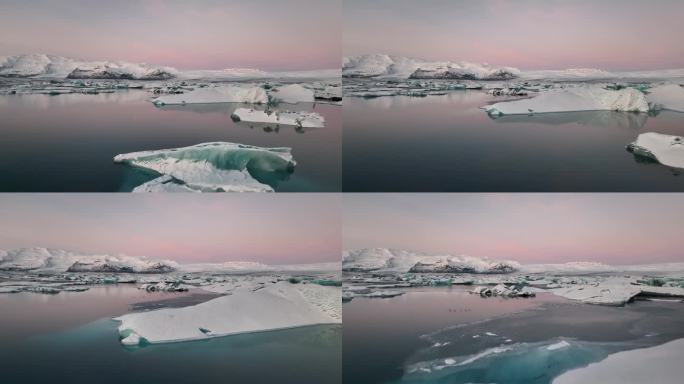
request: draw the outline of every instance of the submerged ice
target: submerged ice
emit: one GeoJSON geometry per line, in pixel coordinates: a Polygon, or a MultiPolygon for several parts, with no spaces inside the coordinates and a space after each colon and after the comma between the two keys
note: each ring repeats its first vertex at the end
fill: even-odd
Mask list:
{"type": "Polygon", "coordinates": [[[292,156],[290,148],[265,148],[225,142],[214,142],[179,148],[137,152],[117,155],[113,161],[160,173],[160,178],[135,189],[140,192],[167,191],[171,189],[178,191],[190,190],[204,192],[269,192],[274,190],[272,186],[266,183],[266,180],[283,180],[293,171],[296,164],[292,156]]]}

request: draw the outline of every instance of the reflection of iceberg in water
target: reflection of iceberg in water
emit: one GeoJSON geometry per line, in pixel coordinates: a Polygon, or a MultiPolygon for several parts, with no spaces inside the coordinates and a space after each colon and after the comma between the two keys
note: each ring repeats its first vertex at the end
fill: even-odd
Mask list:
{"type": "Polygon", "coordinates": [[[155,172],[159,177],[135,188],[134,192],[176,192],[186,190],[205,192],[270,192],[281,181],[287,179],[293,171],[296,164],[291,154],[291,148],[265,148],[225,142],[202,143],[189,147],[138,152],[117,155],[113,161],[155,172]]]}
{"type": "Polygon", "coordinates": [[[648,118],[648,114],[638,113],[630,113],[607,111],[587,111],[581,112],[546,113],[542,114],[520,115],[489,116],[498,123],[536,124],[553,125],[561,125],[575,123],[588,126],[604,128],[615,127],[622,129],[637,130],[641,128],[645,125],[648,118]]]}

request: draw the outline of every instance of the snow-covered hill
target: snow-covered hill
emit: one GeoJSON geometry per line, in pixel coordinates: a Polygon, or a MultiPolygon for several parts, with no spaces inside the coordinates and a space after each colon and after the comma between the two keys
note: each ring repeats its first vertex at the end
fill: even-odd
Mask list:
{"type": "Polygon", "coordinates": [[[126,273],[164,273],[174,271],[178,266],[176,262],[165,260],[156,260],[143,257],[137,257],[122,255],[90,255],[64,250],[35,247],[33,248],[22,248],[5,251],[0,251],[0,270],[31,271],[50,273],[71,272],[103,272],[126,273]]]}
{"type": "Polygon", "coordinates": [[[488,80],[508,80],[518,77],[520,70],[510,67],[492,67],[487,64],[479,64],[462,61],[457,63],[447,61],[441,62],[431,62],[418,59],[380,54],[347,57],[343,58],[342,77],[387,77],[396,78],[441,79],[488,80]]]}
{"type": "Polygon", "coordinates": [[[139,64],[120,61],[115,62],[105,61],[83,61],[59,56],[40,54],[26,54],[23,55],[0,57],[0,76],[11,77],[35,77],[58,78],[87,79],[117,79],[140,80],[163,80],[175,77],[179,73],[175,68],[145,64],[139,64]]]}
{"type": "Polygon", "coordinates": [[[455,256],[449,255],[431,255],[405,250],[378,248],[361,249],[344,252],[342,268],[345,271],[377,271],[423,273],[478,273],[483,274],[506,273],[515,272],[518,268],[518,263],[509,261],[494,261],[484,258],[462,255],[455,256]]]}
{"type": "Polygon", "coordinates": [[[331,79],[340,77],[340,69],[335,69],[276,72],[270,72],[249,68],[230,68],[219,70],[178,70],[171,67],[141,63],[132,63],[121,61],[87,61],[59,56],[42,54],[25,54],[12,56],[0,56],[0,77],[40,78],[101,79],[144,80],[193,79],[231,80],[256,79],[331,79]]]}

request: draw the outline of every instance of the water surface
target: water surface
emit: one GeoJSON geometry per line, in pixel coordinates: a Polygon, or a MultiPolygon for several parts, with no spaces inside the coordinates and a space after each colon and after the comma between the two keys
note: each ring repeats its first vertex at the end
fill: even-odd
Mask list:
{"type": "Polygon", "coordinates": [[[564,191],[684,191],[684,177],[680,176],[681,172],[656,163],[639,161],[624,148],[641,133],[650,131],[674,135],[684,135],[684,114],[664,111],[655,116],[620,112],[588,112],[541,114],[529,116],[509,116],[493,119],[478,107],[503,100],[479,91],[451,91],[448,95],[420,97],[397,96],[368,99],[349,97],[344,99],[343,191],[377,192],[524,191],[564,191]]]}
{"type": "Polygon", "coordinates": [[[326,128],[304,130],[283,126],[278,128],[265,125],[231,121],[230,115],[236,108],[248,105],[232,103],[156,107],[148,101],[150,94],[140,90],[122,90],[114,93],[93,95],[69,94],[54,96],[37,94],[0,96],[0,173],[3,177],[0,187],[0,191],[31,192],[103,192],[128,191],[155,176],[147,172],[142,172],[125,165],[114,163],[112,159],[116,154],[188,146],[205,142],[224,141],[266,147],[291,147],[293,155],[298,164],[292,174],[272,186],[278,191],[328,192],[340,190],[340,159],[341,107],[328,104],[301,103],[294,105],[280,104],[279,109],[315,111],[325,117],[326,128]]]}

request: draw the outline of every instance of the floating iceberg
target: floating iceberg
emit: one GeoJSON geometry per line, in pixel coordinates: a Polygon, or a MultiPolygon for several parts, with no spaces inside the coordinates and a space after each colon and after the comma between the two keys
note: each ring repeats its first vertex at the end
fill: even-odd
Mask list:
{"type": "Polygon", "coordinates": [[[657,161],[664,165],[679,168],[684,168],[684,137],[668,135],[651,132],[639,134],[636,141],[627,146],[627,150],[637,155],[649,158],[657,161]]]}
{"type": "Polygon", "coordinates": [[[148,259],[143,257],[136,257],[121,255],[86,255],[64,250],[41,248],[23,248],[0,252],[0,270],[25,271],[32,271],[44,273],[83,272],[143,273],[165,273],[173,271],[178,267],[173,261],[148,259]]]}
{"type": "Polygon", "coordinates": [[[669,84],[665,85],[657,86],[649,89],[646,98],[651,105],[651,108],[656,110],[663,109],[680,112],[684,112],[684,87],[676,84],[669,84]]]}
{"type": "Polygon", "coordinates": [[[301,102],[314,102],[314,90],[306,88],[299,84],[289,84],[268,90],[271,101],[293,104],[301,102]]]}
{"type": "Polygon", "coordinates": [[[197,305],[180,308],[171,308],[124,315],[114,319],[121,322],[118,330],[124,345],[134,345],[136,341],[140,344],[173,342],[204,339],[221,336],[322,324],[340,324],[342,320],[341,311],[341,292],[339,288],[310,284],[291,284],[287,282],[279,282],[255,291],[241,290],[197,305]]]}
{"type": "Polygon", "coordinates": [[[231,116],[235,120],[240,121],[260,123],[264,123],[295,126],[303,128],[321,128],[325,126],[325,122],[323,117],[317,113],[311,112],[271,111],[265,111],[246,108],[237,108],[231,116]]]}
{"type": "MultiPolygon", "coordinates": [[[[113,161],[158,172],[164,179],[155,181],[156,187],[148,186],[139,191],[164,191],[171,186],[168,177],[173,178],[173,183],[181,185],[188,189],[205,192],[273,192],[273,187],[256,179],[272,177],[283,179],[292,172],[296,163],[292,157],[290,148],[265,148],[225,142],[201,143],[190,147],[137,152],[117,155],[113,161]],[[160,183],[166,186],[161,188],[160,183]]],[[[177,185],[175,190],[181,190],[177,185]]]]}
{"type": "Polygon", "coordinates": [[[649,112],[649,106],[643,93],[635,89],[630,88],[618,90],[608,90],[600,87],[592,86],[550,90],[542,93],[534,98],[497,103],[483,107],[490,115],[495,116],[517,114],[547,113],[556,112],[597,111],[603,110],[627,112],[649,112]]]}
{"type": "Polygon", "coordinates": [[[260,104],[268,102],[268,96],[265,90],[261,87],[253,86],[222,85],[218,86],[208,87],[195,89],[186,93],[163,95],[152,100],[153,104],[161,106],[165,105],[188,104],[221,103],[247,103],[260,104]]]}
{"type": "Polygon", "coordinates": [[[681,383],[684,376],[684,367],[681,363],[681,357],[684,352],[684,339],[679,339],[658,346],[614,353],[601,361],[587,366],[566,372],[557,377],[552,383],[557,384],[594,383],[610,384],[614,383],[625,384],[638,384],[652,382],[667,384],[674,384],[681,383]]]}
{"type": "Polygon", "coordinates": [[[446,255],[429,255],[410,251],[379,248],[348,251],[344,253],[342,269],[346,271],[391,271],[403,273],[407,272],[418,273],[468,273],[485,274],[508,273],[516,271],[518,263],[507,261],[492,261],[488,259],[463,255],[458,256],[446,255]]]}

